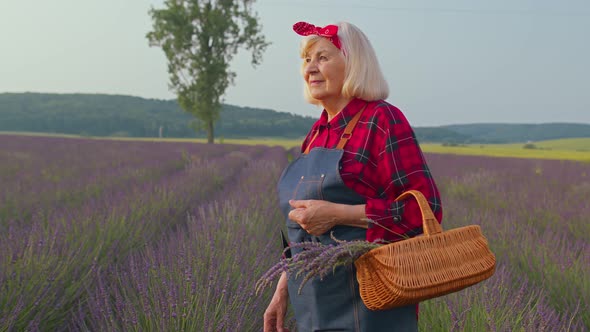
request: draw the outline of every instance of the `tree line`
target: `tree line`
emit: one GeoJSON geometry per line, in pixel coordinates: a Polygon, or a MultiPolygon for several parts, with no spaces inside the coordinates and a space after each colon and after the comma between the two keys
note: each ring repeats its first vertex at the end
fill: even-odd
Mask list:
{"type": "MultiPolygon", "coordinates": [[[[175,100],[161,100],[119,95],[86,94],[0,93],[0,131],[21,131],[45,133],[59,133],[89,136],[148,137],[168,137],[183,138],[208,137],[205,130],[194,131],[196,117],[182,110],[175,100]]],[[[428,127],[413,127],[419,142],[431,142],[453,144],[478,143],[515,143],[574,137],[590,137],[590,125],[577,123],[523,124],[496,124],[482,123],[428,127]]],[[[276,137],[297,139],[305,136],[316,119],[273,110],[253,108],[222,104],[219,119],[214,128],[217,137],[229,138],[276,137]]]]}

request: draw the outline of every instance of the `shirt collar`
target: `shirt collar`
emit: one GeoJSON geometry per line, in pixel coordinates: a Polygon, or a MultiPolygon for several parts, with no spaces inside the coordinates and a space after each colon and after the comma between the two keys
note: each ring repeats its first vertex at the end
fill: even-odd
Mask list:
{"type": "Polygon", "coordinates": [[[341,111],[328,122],[328,116],[325,108],[322,113],[318,122],[318,126],[325,127],[329,124],[332,129],[339,130],[343,130],[351,119],[356,115],[366,103],[363,99],[353,98],[341,111]]]}

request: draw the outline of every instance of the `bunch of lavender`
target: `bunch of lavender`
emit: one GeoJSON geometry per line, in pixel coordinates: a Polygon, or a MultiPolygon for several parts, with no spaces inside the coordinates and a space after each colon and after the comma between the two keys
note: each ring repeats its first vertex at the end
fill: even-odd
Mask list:
{"type": "MultiPolygon", "coordinates": [[[[305,284],[313,278],[318,277],[322,279],[330,273],[334,273],[335,269],[340,266],[350,266],[362,255],[371,250],[379,247],[390,242],[382,240],[374,242],[369,242],[365,240],[359,240],[347,241],[336,239],[331,232],[331,238],[337,243],[326,245],[321,243],[309,241],[291,244],[285,251],[292,249],[303,249],[302,251],[291,258],[284,257],[277,263],[270,268],[256,283],[256,293],[259,294],[284,272],[296,277],[304,276],[298,291],[300,293],[305,284]]],[[[366,219],[370,223],[383,227],[374,221],[366,219]]]]}
{"type": "MultiPolygon", "coordinates": [[[[327,245],[317,242],[303,242],[291,244],[284,252],[290,249],[302,249],[302,251],[291,258],[287,258],[283,254],[283,258],[263,274],[256,284],[256,294],[259,294],[284,272],[296,277],[304,276],[297,293],[300,293],[306,283],[313,278],[317,277],[321,280],[330,273],[334,273],[335,269],[340,266],[350,266],[361,256],[371,250],[392,242],[381,239],[371,242],[364,240],[358,240],[348,241],[336,239],[332,232],[330,236],[337,243],[327,245]]],[[[365,218],[361,219],[374,226],[380,227],[397,236],[401,240],[409,237],[405,234],[399,234],[371,219],[365,218]]]]}

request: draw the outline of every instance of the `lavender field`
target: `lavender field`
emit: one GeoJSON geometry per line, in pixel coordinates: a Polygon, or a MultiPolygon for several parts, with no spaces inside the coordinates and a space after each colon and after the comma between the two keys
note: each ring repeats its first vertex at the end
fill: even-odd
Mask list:
{"type": "MultiPolygon", "coordinates": [[[[255,297],[254,283],[280,256],[279,230],[283,223],[275,196],[275,185],[289,154],[281,147],[157,142],[142,142],[15,136],[0,136],[0,331],[262,331],[262,316],[273,290],[255,297]]],[[[590,164],[570,161],[519,159],[430,154],[426,156],[441,190],[445,211],[443,227],[448,229],[469,224],[480,224],[498,260],[497,271],[492,278],[472,288],[420,304],[420,328],[424,331],[588,331],[590,326],[590,164]]]]}

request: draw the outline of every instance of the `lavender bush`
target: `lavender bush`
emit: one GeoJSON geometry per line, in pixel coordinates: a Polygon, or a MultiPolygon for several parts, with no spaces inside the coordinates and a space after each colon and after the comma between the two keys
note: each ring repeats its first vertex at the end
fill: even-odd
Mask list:
{"type": "MultiPolygon", "coordinates": [[[[261,146],[214,145],[187,143],[137,142],[12,136],[2,135],[0,143],[0,331],[107,331],[171,330],[186,331],[261,331],[263,313],[272,293],[272,287],[255,297],[256,281],[277,261],[281,251],[279,229],[284,223],[277,207],[275,185],[281,170],[299,152],[261,146]]],[[[428,161],[443,196],[445,229],[479,223],[498,260],[495,276],[471,288],[421,303],[419,328],[425,331],[588,331],[590,324],[590,225],[589,221],[590,171],[589,163],[428,154],[428,161]]],[[[334,259],[345,248],[332,248],[325,258],[334,259]]]]}
{"type": "Polygon", "coordinates": [[[497,259],[497,273],[482,283],[462,291],[421,304],[420,327],[425,330],[449,327],[453,331],[487,330],[492,331],[587,331],[590,326],[590,231],[588,220],[590,209],[586,199],[590,196],[590,165],[586,163],[552,160],[535,160],[430,154],[427,157],[435,177],[438,181],[445,208],[443,228],[447,229],[472,224],[480,224],[497,259]]]}
{"type": "Polygon", "coordinates": [[[254,282],[264,266],[279,256],[279,241],[268,241],[269,234],[278,234],[280,219],[276,198],[273,193],[277,178],[284,164],[285,154],[274,149],[272,154],[256,160],[246,161],[230,185],[198,209],[191,211],[187,224],[155,245],[142,250],[97,276],[98,284],[91,294],[87,309],[72,325],[93,330],[117,330],[134,331],[157,330],[202,331],[257,331],[262,323],[262,313],[269,301],[268,296],[260,297],[254,296],[254,282]]]}
{"type": "MultiPolygon", "coordinates": [[[[110,173],[105,170],[105,185],[101,195],[89,195],[74,204],[70,201],[57,200],[44,189],[47,183],[41,179],[29,182],[37,186],[26,193],[3,186],[1,197],[35,206],[34,212],[16,209],[18,213],[9,215],[0,225],[6,230],[0,234],[0,284],[4,288],[0,295],[0,330],[56,330],[65,329],[73,308],[88,300],[87,289],[96,282],[96,273],[124,259],[128,254],[153,243],[163,236],[186,223],[188,212],[214,193],[222,190],[225,184],[232,182],[234,174],[248,161],[268,152],[267,147],[221,146],[217,148],[196,144],[136,143],[128,142],[128,154],[117,154],[122,159],[104,163],[100,160],[113,158],[112,152],[121,149],[121,142],[102,141],[100,150],[92,140],[59,140],[36,138],[42,143],[30,144],[30,138],[13,137],[11,143],[19,149],[13,153],[32,161],[20,166],[19,173],[34,174],[31,170],[39,165],[62,165],[53,169],[57,176],[66,177],[57,172],[62,168],[64,174],[76,173],[71,169],[89,168],[89,173],[101,171],[85,165],[116,165],[126,168],[126,155],[133,164],[143,159],[151,170],[153,160],[158,160],[161,176],[129,178],[128,174],[144,174],[139,166],[128,167],[136,171],[110,173]],[[69,168],[62,163],[59,154],[49,159],[51,148],[57,152],[68,150],[67,146],[77,151],[80,158],[77,163],[71,161],[69,168]],[[46,156],[48,160],[36,160],[38,155],[46,156]],[[117,179],[111,174],[126,174],[117,179]],[[86,144],[87,150],[78,148],[86,144]],[[119,185],[118,179],[125,184],[119,185]]],[[[96,180],[83,179],[59,184],[73,188],[86,188],[85,184],[94,181],[101,184],[101,176],[96,180]]],[[[0,165],[6,165],[13,162],[5,147],[0,165]]],[[[14,182],[16,187],[29,179],[14,182]]]]}

